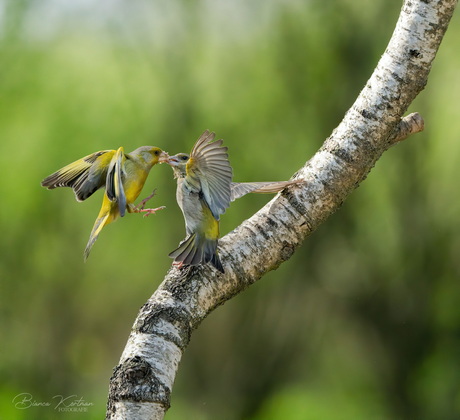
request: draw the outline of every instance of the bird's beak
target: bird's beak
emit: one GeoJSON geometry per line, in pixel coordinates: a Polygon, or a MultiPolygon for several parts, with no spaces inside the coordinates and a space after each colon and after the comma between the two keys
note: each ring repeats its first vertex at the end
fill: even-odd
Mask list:
{"type": "Polygon", "coordinates": [[[163,151],[162,152],[161,154],[160,154],[158,162],[161,163],[169,163],[169,160],[170,158],[167,152],[163,151]]]}
{"type": "Polygon", "coordinates": [[[173,166],[173,167],[178,165],[179,163],[179,158],[176,156],[173,156],[169,157],[169,158],[166,163],[167,163],[171,166],[173,166]]]}

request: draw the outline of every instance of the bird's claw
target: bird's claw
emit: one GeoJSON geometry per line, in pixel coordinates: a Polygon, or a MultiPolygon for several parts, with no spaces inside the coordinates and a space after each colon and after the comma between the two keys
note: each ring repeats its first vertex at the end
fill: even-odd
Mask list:
{"type": "Polygon", "coordinates": [[[172,263],[172,267],[173,266],[179,269],[183,267],[184,263],[181,261],[175,261],[172,263]]]}
{"type": "Polygon", "coordinates": [[[139,212],[144,213],[143,217],[147,217],[152,214],[154,214],[157,212],[155,211],[161,210],[167,208],[164,206],[159,207],[154,209],[139,209],[139,212]]]}
{"type": "MultiPolygon", "coordinates": [[[[144,207],[145,207],[146,203],[152,198],[153,198],[156,193],[156,189],[154,189],[151,195],[150,195],[141,201],[136,207],[136,209],[140,211],[144,211],[144,207]]],[[[145,209],[146,210],[151,210],[149,209],[145,209]]]]}

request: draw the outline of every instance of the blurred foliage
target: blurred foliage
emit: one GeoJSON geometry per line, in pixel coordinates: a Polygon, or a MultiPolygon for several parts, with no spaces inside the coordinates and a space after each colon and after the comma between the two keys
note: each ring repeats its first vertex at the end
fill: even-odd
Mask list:
{"type": "MultiPolygon", "coordinates": [[[[145,144],[157,145],[172,153],[189,150],[200,133],[208,127],[226,140],[236,180],[286,180],[311,156],[340,120],[366,82],[391,36],[400,9],[401,1],[309,0],[162,2],[135,0],[128,2],[2,0],[0,4],[0,162],[3,173],[1,184],[0,295],[0,419],[39,419],[68,418],[50,406],[17,410],[11,400],[19,393],[31,393],[35,401],[52,401],[55,395],[76,395],[94,404],[75,419],[103,418],[111,370],[117,363],[138,310],[162,280],[171,262],[167,255],[184,236],[183,222],[174,198],[175,183],[167,166],[154,167],[142,196],[158,188],[151,205],[166,205],[168,209],[146,219],[131,214],[104,230],[85,265],[81,254],[101,203],[101,191],[85,203],[76,203],[71,190],[45,191],[39,181],[62,166],[96,150],[124,146],[128,151],[145,144]]],[[[331,419],[456,419],[460,417],[460,217],[457,170],[460,162],[458,99],[460,93],[459,18],[457,14],[443,42],[427,86],[412,107],[425,117],[426,131],[387,151],[363,184],[287,263],[212,314],[194,334],[177,376],[168,419],[326,420],[331,419]]],[[[249,196],[236,202],[222,219],[222,234],[230,231],[269,200],[266,196],[249,196]]]]}

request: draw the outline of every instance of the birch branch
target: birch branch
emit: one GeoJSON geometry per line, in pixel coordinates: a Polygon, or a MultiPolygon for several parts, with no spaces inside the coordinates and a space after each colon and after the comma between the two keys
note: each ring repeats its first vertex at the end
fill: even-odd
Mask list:
{"type": "Polygon", "coordinates": [[[136,320],[124,351],[111,379],[106,419],[162,419],[170,404],[170,396],[179,363],[193,331],[211,311],[290,258],[300,244],[328,217],[337,210],[345,199],[364,179],[385,150],[413,134],[423,130],[423,120],[417,113],[402,118],[408,107],[427,82],[429,71],[456,5],[456,0],[405,0],[395,30],[387,48],[368,82],[340,124],[317,152],[293,177],[306,179],[306,183],[286,189],[240,226],[220,240],[219,252],[226,272],[222,275],[211,267],[190,267],[183,269],[172,268],[156,291],[142,308],[136,320]]]}

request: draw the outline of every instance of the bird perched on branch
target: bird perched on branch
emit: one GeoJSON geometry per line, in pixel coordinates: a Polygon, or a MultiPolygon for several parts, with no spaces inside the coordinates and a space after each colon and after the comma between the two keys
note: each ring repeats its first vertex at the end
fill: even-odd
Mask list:
{"type": "Polygon", "coordinates": [[[214,267],[223,273],[224,269],[217,253],[217,246],[219,235],[219,219],[229,206],[231,202],[249,193],[277,193],[286,187],[304,181],[300,180],[277,182],[259,182],[237,183],[232,182],[233,172],[228,159],[227,147],[222,146],[223,140],[213,141],[216,135],[206,130],[196,142],[190,154],[180,153],[170,157],[167,162],[173,169],[177,184],[176,198],[185,220],[187,236],[174,251],[168,255],[175,260],[176,265],[199,265],[211,262],[214,267]]]}
{"type": "Polygon", "coordinates": [[[135,207],[134,202],[138,197],[144,185],[151,168],[158,163],[163,163],[169,158],[168,154],[157,147],[147,146],[143,146],[126,155],[122,146],[117,150],[103,150],[84,157],[66,166],[44,179],[41,185],[49,189],[60,187],[68,187],[73,188],[77,201],[84,201],[100,188],[105,187],[105,191],[101,208],[90,235],[84,254],[85,261],[92,247],[103,227],[125,215],[126,210],[131,213],[143,212],[147,215],[153,214],[164,207],[153,209],[144,209],[146,202],[152,197],[154,193],[142,201],[139,205],[135,207]]]}

